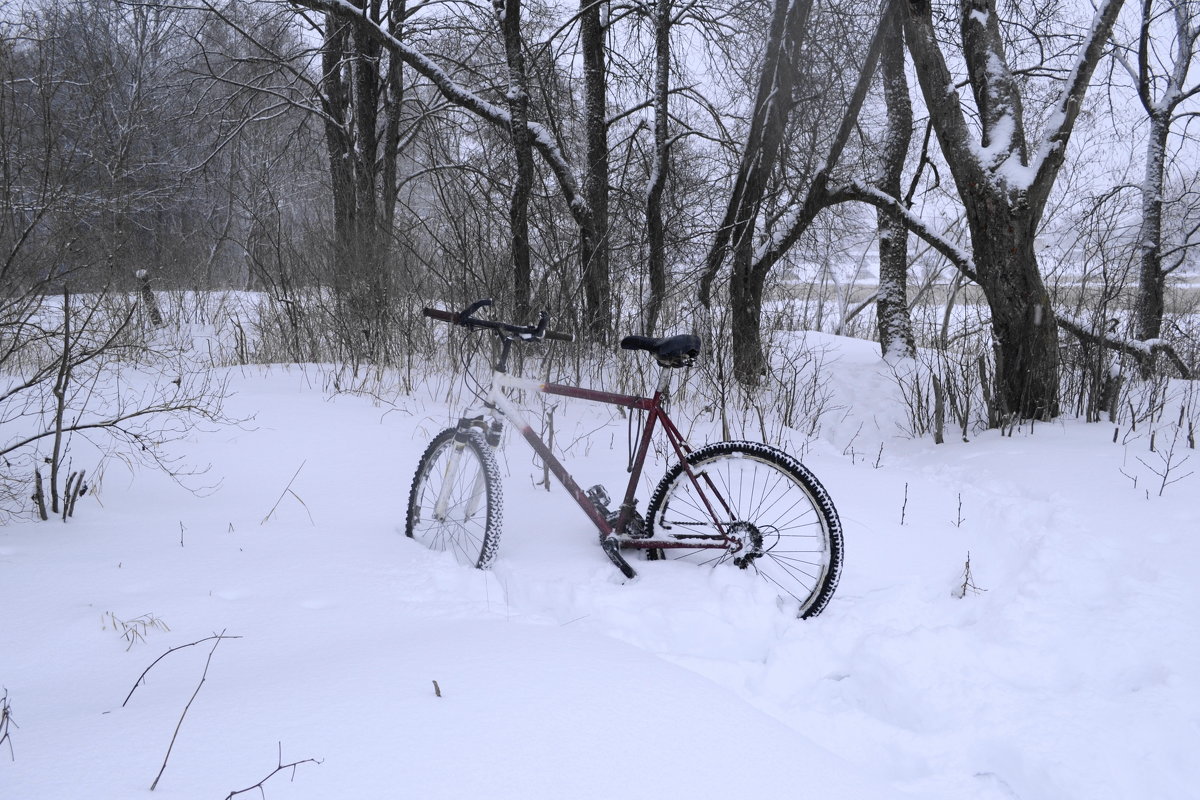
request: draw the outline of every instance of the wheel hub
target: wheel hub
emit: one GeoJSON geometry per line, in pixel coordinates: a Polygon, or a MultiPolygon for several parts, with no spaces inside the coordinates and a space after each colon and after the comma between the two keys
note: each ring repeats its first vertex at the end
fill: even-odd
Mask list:
{"type": "Polygon", "coordinates": [[[763,536],[757,526],[750,522],[738,520],[727,526],[726,533],[729,538],[728,548],[730,553],[734,556],[733,563],[741,569],[748,569],[756,559],[763,555],[763,536]]]}

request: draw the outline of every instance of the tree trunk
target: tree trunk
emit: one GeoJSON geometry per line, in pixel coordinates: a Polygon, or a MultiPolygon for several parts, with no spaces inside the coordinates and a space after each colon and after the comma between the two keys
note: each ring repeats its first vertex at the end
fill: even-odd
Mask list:
{"type": "Polygon", "coordinates": [[[609,338],[612,328],[612,319],[608,227],[608,195],[609,161],[607,137],[607,114],[604,28],[601,19],[601,3],[596,0],[581,0],[580,27],[580,41],[583,59],[585,150],[586,165],[583,191],[591,212],[581,227],[580,251],[587,328],[594,339],[603,342],[609,338]]]}
{"type": "Polygon", "coordinates": [[[348,49],[349,24],[332,14],[326,14],[322,58],[322,103],[325,114],[325,140],[329,163],[333,211],[334,239],[329,267],[335,286],[339,293],[348,289],[344,265],[352,259],[355,221],[355,194],[351,148],[346,123],[349,104],[348,92],[343,75],[344,63],[348,49]]]}
{"type": "Polygon", "coordinates": [[[59,510],[59,477],[63,452],[64,417],[72,370],[71,305],[69,288],[63,287],[63,305],[62,354],[56,379],[52,391],[55,401],[54,435],[50,465],[50,480],[51,512],[57,514],[59,510]]]}
{"type": "Polygon", "coordinates": [[[784,130],[793,102],[794,63],[806,30],[812,0],[776,0],[750,127],[733,189],[724,218],[709,253],[699,289],[699,298],[706,307],[711,301],[711,285],[726,258],[731,260],[729,300],[733,322],[733,356],[735,377],[746,386],[758,384],[765,369],[761,332],[761,308],[764,282],[770,267],[757,270],[753,254],[758,218],[772,171],[777,163],[784,136],[784,130]]]}
{"type": "Polygon", "coordinates": [[[753,254],[748,241],[745,246],[737,248],[733,255],[730,279],[730,308],[732,323],[732,350],[735,378],[744,386],[760,385],[767,366],[761,335],[761,312],[765,281],[767,271],[753,269],[753,254]]]}
{"type": "Polygon", "coordinates": [[[509,127],[514,149],[515,163],[509,211],[511,232],[510,255],[512,262],[515,306],[518,319],[525,320],[532,315],[531,280],[531,268],[528,207],[533,185],[533,161],[532,138],[528,127],[529,113],[528,81],[524,62],[521,37],[521,0],[493,0],[503,36],[509,75],[508,103],[512,121],[509,127]]]}
{"type": "Polygon", "coordinates": [[[1162,269],[1162,220],[1163,202],[1162,197],[1164,168],[1170,123],[1170,109],[1150,114],[1150,134],[1147,148],[1145,177],[1142,187],[1142,217],[1138,241],[1140,256],[1138,294],[1135,310],[1136,316],[1136,337],[1143,341],[1160,338],[1165,307],[1165,276],[1162,269]]]}
{"type": "MultiPolygon", "coordinates": [[[[399,186],[398,181],[398,162],[401,145],[400,136],[402,111],[405,97],[403,62],[390,53],[385,81],[386,93],[384,104],[385,117],[381,177],[381,228],[388,232],[393,226],[399,186]]],[[[403,36],[403,26],[406,15],[406,0],[392,0],[389,6],[388,29],[392,36],[400,40],[403,36]]]]}
{"type": "Polygon", "coordinates": [[[669,38],[672,10],[672,0],[657,0],[655,16],[655,61],[654,106],[655,121],[654,138],[655,148],[646,197],[646,217],[648,248],[648,269],[650,292],[645,309],[643,331],[648,336],[654,336],[666,292],[666,272],[665,231],[662,210],[662,199],[666,182],[669,154],[668,129],[670,66],[670,51],[669,38]]]}
{"type": "Polygon", "coordinates": [[[989,194],[965,196],[977,273],[989,305],[996,358],[996,389],[1005,411],[1029,419],[1045,419],[1058,415],[1059,369],[1059,351],[1056,322],[1049,296],[1041,276],[1034,250],[1035,224],[1028,212],[1023,214],[989,194]]]}
{"type": "MultiPolygon", "coordinates": [[[[907,298],[908,262],[908,232],[904,223],[893,215],[877,208],[877,223],[879,231],[879,291],[876,305],[877,327],[882,353],[885,357],[915,357],[916,352],[907,298]]],[[[888,121],[877,188],[903,203],[901,184],[903,169],[912,135],[913,117],[904,64],[902,16],[892,12],[883,23],[886,27],[881,54],[880,64],[888,121]]]]}
{"type": "MultiPolygon", "coordinates": [[[[326,117],[325,131],[331,178],[334,229],[330,268],[333,278],[342,343],[351,359],[381,362],[388,358],[388,334],[391,305],[392,284],[388,266],[390,223],[394,210],[396,163],[399,140],[399,107],[387,109],[382,132],[378,124],[381,93],[385,91],[393,98],[400,96],[402,73],[392,65],[383,70],[383,49],[378,37],[362,23],[327,14],[322,51],[322,102],[326,117]]],[[[380,4],[355,0],[376,29],[382,24],[380,4]]],[[[387,24],[397,33],[402,21],[392,17],[387,24]]]]}
{"type": "Polygon", "coordinates": [[[812,1],[793,3],[788,0],[776,0],[759,78],[752,118],[734,184],[724,217],[708,254],[698,290],[699,301],[706,307],[711,304],[711,287],[725,261],[737,251],[741,240],[753,237],[769,173],[775,166],[791,101],[792,71],[790,66],[795,43],[804,31],[812,1]]]}

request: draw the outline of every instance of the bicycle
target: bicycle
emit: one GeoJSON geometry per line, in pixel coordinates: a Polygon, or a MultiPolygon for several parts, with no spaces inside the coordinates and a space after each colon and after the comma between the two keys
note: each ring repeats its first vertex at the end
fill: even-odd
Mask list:
{"type": "Polygon", "coordinates": [[[712,566],[728,565],[758,574],[779,589],[781,602],[791,605],[800,619],[815,616],[826,607],[838,583],[842,560],[842,531],[837,512],[826,490],[809,470],[786,452],[757,441],[724,441],[692,448],[668,414],[666,398],[672,371],[695,363],[701,344],[694,334],[661,338],[630,336],[622,340],[621,349],[648,352],[661,367],[657,389],[649,398],[510,376],[507,364],[513,344],[544,340],[573,341],[571,334],[547,330],[549,315],[543,310],[536,325],[523,326],[478,318],[475,314],[493,302],[481,299],[459,313],[425,307],[423,315],[476,331],[490,331],[499,337],[500,349],[487,386],[480,393],[482,407],[467,410],[455,426],[437,433],[422,455],[410,491],[406,535],[434,549],[453,551],[461,562],[486,570],[496,559],[502,520],[501,476],[493,450],[500,446],[504,422],[511,422],[596,527],[604,552],[628,579],[637,576],[621,550],[644,550],[649,561],[672,557],[712,566]],[[602,484],[583,491],[552,451],[533,429],[512,394],[530,392],[619,406],[645,414],[625,494],[615,510],[602,484]],[[676,459],[652,493],[644,518],[637,510],[635,495],[652,438],[660,426],[676,459]]]}

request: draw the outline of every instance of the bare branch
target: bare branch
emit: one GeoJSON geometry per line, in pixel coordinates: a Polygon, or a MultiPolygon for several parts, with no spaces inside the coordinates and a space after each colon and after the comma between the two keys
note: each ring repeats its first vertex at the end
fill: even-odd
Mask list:
{"type": "Polygon", "coordinates": [[[236,639],[243,638],[240,636],[234,636],[222,634],[215,634],[190,643],[170,648],[156,659],[141,673],[122,704],[124,708],[138,687],[143,684],[145,678],[151,669],[167,656],[174,652],[219,638],[236,639]]]}
{"type": "Polygon", "coordinates": [[[232,791],[228,794],[224,800],[230,800],[238,795],[250,792],[256,789],[262,793],[264,784],[278,773],[288,770],[291,770],[294,779],[296,768],[303,764],[310,763],[320,765],[322,761],[312,758],[308,758],[285,764],[282,761],[282,743],[278,742],[278,752],[277,767],[260,781],[253,785],[243,789],[232,791]]]}
{"type": "Polygon", "coordinates": [[[222,634],[209,637],[215,641],[208,655],[203,672],[195,690],[185,706],[177,724],[162,764],[158,773],[150,786],[150,791],[154,791],[165,770],[170,755],[187,712],[195,699],[206,680],[208,670],[214,653],[221,640],[225,638],[223,630],[222,634]]]}

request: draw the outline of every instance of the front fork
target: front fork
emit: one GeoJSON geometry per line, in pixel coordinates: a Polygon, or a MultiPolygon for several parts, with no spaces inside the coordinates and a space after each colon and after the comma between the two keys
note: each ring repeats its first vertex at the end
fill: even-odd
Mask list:
{"type": "MultiPolygon", "coordinates": [[[[460,418],[457,426],[452,450],[447,460],[440,491],[435,502],[434,514],[437,521],[445,521],[447,517],[452,489],[457,479],[462,459],[462,454],[467,445],[467,437],[472,429],[483,431],[488,447],[497,447],[503,430],[501,421],[494,419],[487,424],[483,417],[460,418]]],[[[471,492],[463,509],[464,519],[470,519],[479,511],[486,499],[486,476],[481,469],[475,476],[471,492]]]]}

